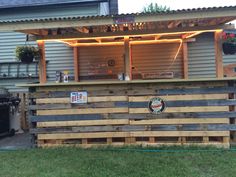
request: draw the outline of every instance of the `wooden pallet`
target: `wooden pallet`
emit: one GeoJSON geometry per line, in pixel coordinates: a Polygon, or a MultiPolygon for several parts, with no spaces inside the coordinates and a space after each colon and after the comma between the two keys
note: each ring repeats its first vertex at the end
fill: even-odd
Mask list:
{"type": "Polygon", "coordinates": [[[215,143],[222,144],[223,147],[229,145],[229,132],[227,128],[229,125],[229,120],[226,118],[200,118],[198,119],[186,118],[180,119],[161,119],[139,120],[120,119],[114,120],[110,119],[106,120],[96,120],[74,121],[37,122],[37,128],[31,130],[31,133],[37,134],[38,144],[39,147],[43,147],[47,145],[69,145],[71,144],[83,146],[112,145],[129,145],[134,144],[138,145],[142,144],[145,145],[176,144],[195,144],[214,145],[215,143]]]}
{"type": "Polygon", "coordinates": [[[228,109],[236,106],[236,98],[228,96],[235,93],[235,87],[228,85],[226,81],[216,82],[179,83],[173,86],[173,83],[151,84],[138,84],[130,85],[122,84],[118,86],[114,85],[82,86],[41,87],[36,89],[36,91],[30,94],[30,99],[34,100],[30,106],[32,127],[30,132],[36,136],[36,141],[40,147],[48,145],[69,145],[88,146],[99,145],[142,144],[146,145],[175,144],[181,144],[216,145],[229,146],[229,135],[232,128],[230,124],[230,119],[236,117],[236,113],[234,109],[228,109]],[[149,100],[154,97],[161,97],[165,102],[167,106],[165,110],[162,114],[157,115],[149,113],[148,106],[149,100]],[[88,93],[88,104],[70,104],[70,100],[68,96],[73,90],[86,90],[88,93]],[[118,138],[123,141],[115,142],[118,138]]]}
{"type": "MultiPolygon", "coordinates": [[[[220,147],[229,148],[229,138],[227,134],[223,137],[215,136],[217,137],[211,137],[207,136],[201,137],[202,136],[194,137],[196,136],[190,137],[184,137],[186,136],[181,137],[177,136],[169,137],[152,137],[123,137],[119,138],[119,137],[115,138],[74,138],[77,137],[77,136],[73,135],[73,139],[42,139],[46,137],[41,135],[39,136],[40,140],[38,140],[38,147],[46,147],[67,146],[77,146],[87,148],[87,147],[108,146],[115,146],[136,145],[148,146],[179,145],[184,145],[211,146],[209,145],[214,146],[220,147]]],[[[78,134],[78,137],[82,136],[80,135],[82,134],[78,134]]]]}

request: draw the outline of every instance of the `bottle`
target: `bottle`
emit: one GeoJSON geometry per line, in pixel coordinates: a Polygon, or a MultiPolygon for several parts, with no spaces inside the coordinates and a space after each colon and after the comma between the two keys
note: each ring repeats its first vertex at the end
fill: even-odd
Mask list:
{"type": "Polygon", "coordinates": [[[69,72],[68,71],[64,71],[63,81],[64,83],[68,83],[69,81],[69,74],[68,76],[69,72]]]}
{"type": "Polygon", "coordinates": [[[56,71],[56,83],[60,83],[61,81],[62,73],[60,71],[56,71]]]}

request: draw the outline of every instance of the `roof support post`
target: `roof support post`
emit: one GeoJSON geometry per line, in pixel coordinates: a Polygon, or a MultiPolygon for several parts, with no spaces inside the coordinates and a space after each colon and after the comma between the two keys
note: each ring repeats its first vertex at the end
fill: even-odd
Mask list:
{"type": "Polygon", "coordinates": [[[124,61],[125,67],[125,74],[126,80],[128,76],[129,80],[132,80],[132,68],[131,53],[131,47],[129,39],[129,37],[125,37],[124,39],[124,43],[125,57],[125,63],[124,61]]]}
{"type": "Polygon", "coordinates": [[[45,45],[44,41],[37,41],[38,47],[40,51],[39,69],[39,80],[41,84],[46,83],[47,81],[47,77],[46,64],[45,49],[45,45]]]}
{"type": "Polygon", "coordinates": [[[74,53],[74,81],[77,82],[79,81],[79,60],[78,62],[79,58],[79,56],[78,49],[79,51],[78,47],[74,47],[73,49],[74,53]]]}
{"type": "Polygon", "coordinates": [[[222,48],[222,31],[216,31],[214,34],[214,41],[215,51],[215,55],[216,71],[216,77],[219,78],[223,78],[223,63],[222,48]]]}
{"type": "Polygon", "coordinates": [[[183,54],[183,67],[184,75],[184,79],[188,79],[188,46],[187,42],[183,42],[182,46],[183,54]]]}

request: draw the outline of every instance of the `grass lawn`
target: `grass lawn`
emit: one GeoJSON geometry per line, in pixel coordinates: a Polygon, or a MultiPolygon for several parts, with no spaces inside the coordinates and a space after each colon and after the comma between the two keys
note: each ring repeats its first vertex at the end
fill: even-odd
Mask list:
{"type": "Polygon", "coordinates": [[[185,148],[181,151],[173,147],[174,151],[165,148],[164,151],[156,152],[146,149],[139,150],[137,147],[133,150],[104,148],[105,149],[92,149],[86,150],[75,148],[42,149],[24,150],[4,152],[0,152],[0,177],[173,177],[223,177],[236,177],[236,151],[231,151],[212,149],[207,150],[207,149],[202,150],[195,148],[195,150],[185,148]]]}

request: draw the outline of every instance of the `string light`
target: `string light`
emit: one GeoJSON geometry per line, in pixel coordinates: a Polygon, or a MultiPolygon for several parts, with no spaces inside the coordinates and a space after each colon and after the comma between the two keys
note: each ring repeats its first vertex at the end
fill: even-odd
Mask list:
{"type": "MultiPolygon", "coordinates": [[[[143,34],[131,35],[133,34],[129,35],[120,35],[114,36],[116,35],[112,36],[99,36],[100,39],[108,39],[124,37],[136,37],[138,36],[147,37],[161,35],[161,36],[174,35],[180,35],[188,33],[199,33],[197,34],[208,32],[215,32],[220,31],[221,33],[222,29],[214,29],[212,30],[208,30],[192,31],[186,31],[176,32],[172,32],[164,33],[166,32],[160,33],[143,34]]],[[[41,39],[36,41],[49,41],[64,40],[68,41],[81,40],[89,40],[98,38],[96,37],[87,37],[85,38],[67,38],[57,39],[59,38],[51,39],[41,39]]]]}

